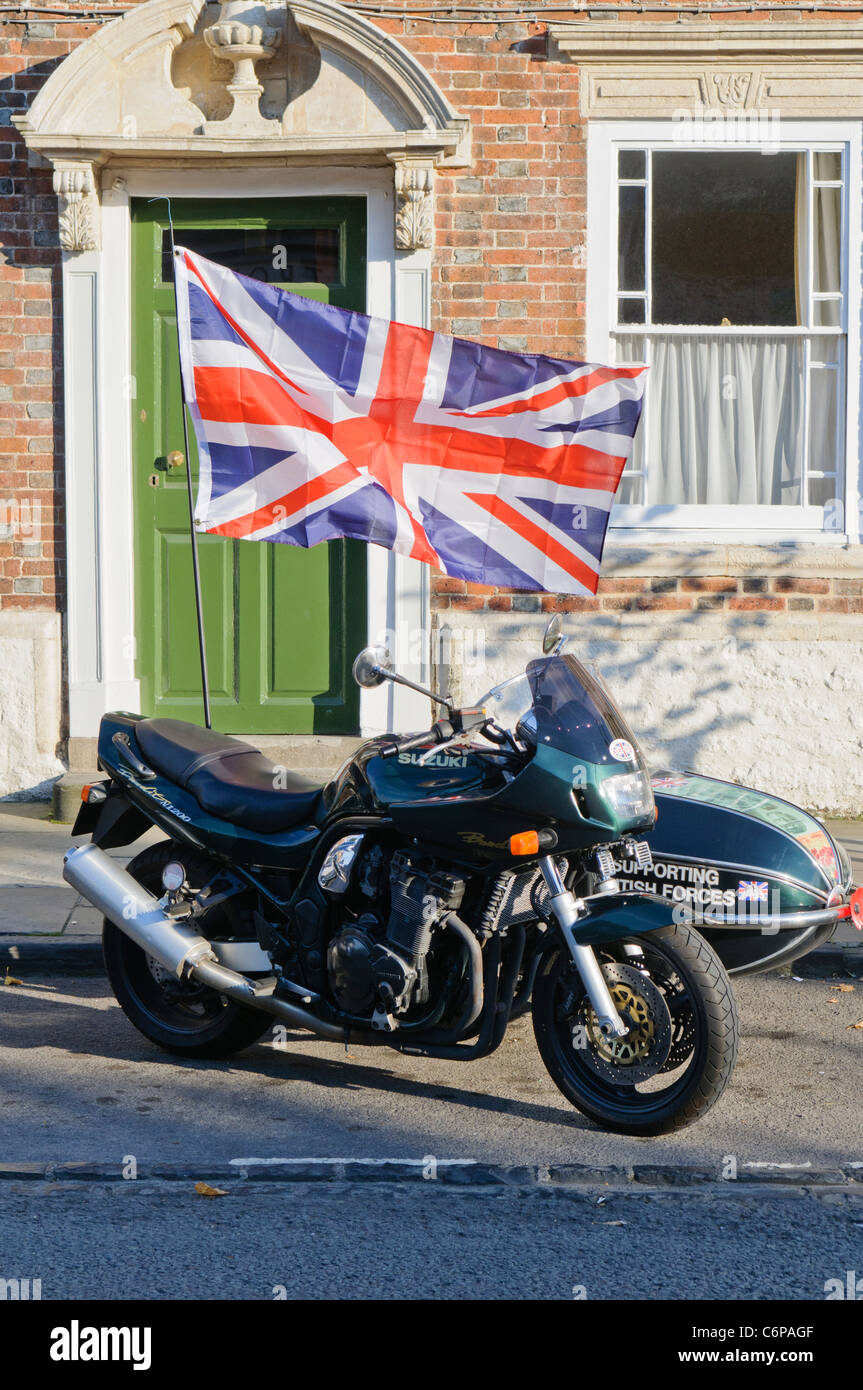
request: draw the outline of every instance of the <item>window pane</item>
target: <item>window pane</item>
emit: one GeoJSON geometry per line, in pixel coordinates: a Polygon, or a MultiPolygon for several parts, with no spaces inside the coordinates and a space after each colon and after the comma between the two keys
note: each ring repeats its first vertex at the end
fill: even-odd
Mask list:
{"type": "MultiPolygon", "coordinates": [[[[176,240],[183,246],[236,272],[271,283],[312,283],[335,284],[340,280],[340,234],[338,228],[293,228],[243,229],[176,229],[176,240]]],[[[162,279],[171,281],[170,237],[167,231],[163,234],[162,253],[162,279]]]]}
{"type": "Polygon", "coordinates": [[[841,327],[841,300],[817,300],[813,302],[813,325],[817,327],[841,327]]]}
{"type": "Polygon", "coordinates": [[[840,291],[841,239],[840,225],[841,211],[841,188],[813,188],[813,291],[826,293],[840,291]]]}
{"type": "Polygon", "coordinates": [[[625,185],[619,188],[618,251],[618,290],[623,291],[645,291],[645,187],[625,185]]]}
{"type": "Polygon", "coordinates": [[[622,476],[615,500],[617,504],[641,506],[644,502],[643,487],[643,478],[638,475],[631,475],[627,470],[622,476]]]}
{"type": "MultiPolygon", "coordinates": [[[[809,480],[809,505],[827,507],[829,516],[835,518],[843,515],[838,481],[835,475],[821,478],[813,478],[809,480]]],[[[839,529],[834,523],[830,524],[825,517],[825,529],[839,529]]]]}
{"type": "Polygon", "coordinates": [[[646,320],[646,300],[638,298],[623,298],[618,301],[618,322],[625,324],[643,324],[646,320]]]}
{"type": "MultiPolygon", "coordinates": [[[[644,421],[643,416],[636,433],[631,457],[620,483],[615,500],[622,505],[645,505],[643,468],[645,468],[645,440],[644,421]]],[[[620,334],[615,341],[615,365],[642,366],[645,362],[646,343],[642,334],[620,334]]]]}
{"type": "Polygon", "coordinates": [[[841,181],[841,153],[836,151],[813,152],[813,180],[841,181]]]}
{"type": "Polygon", "coordinates": [[[627,334],[622,333],[615,336],[614,359],[615,365],[622,366],[644,366],[647,360],[646,356],[647,346],[644,334],[636,333],[627,334]]]}
{"type": "Polygon", "coordinates": [[[654,323],[719,325],[725,318],[735,325],[793,325],[797,323],[795,276],[795,214],[798,167],[797,153],[779,153],[766,157],[757,152],[659,151],[653,153],[652,280],[654,323]]]}
{"type": "Polygon", "coordinates": [[[834,367],[839,365],[844,338],[837,336],[824,336],[820,335],[811,339],[810,365],[816,367],[821,366],[834,367]]]}
{"type": "Polygon", "coordinates": [[[832,472],[836,466],[837,418],[837,370],[833,368],[812,368],[810,372],[809,464],[810,470],[832,472]]]}
{"type": "Polygon", "coordinates": [[[802,499],[803,439],[804,345],[800,338],[731,336],[686,335],[652,338],[652,366],[647,379],[647,452],[650,462],[650,504],[688,504],[801,505],[802,499]]]}
{"type": "Polygon", "coordinates": [[[646,155],[644,150],[620,150],[618,158],[619,179],[643,179],[646,175],[646,155]]]}

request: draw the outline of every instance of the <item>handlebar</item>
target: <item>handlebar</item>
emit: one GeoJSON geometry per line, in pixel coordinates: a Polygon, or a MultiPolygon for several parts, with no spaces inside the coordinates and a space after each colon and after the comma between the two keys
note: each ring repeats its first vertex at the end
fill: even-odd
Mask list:
{"type": "Polygon", "coordinates": [[[435,737],[434,729],[420,734],[398,739],[384,746],[380,752],[380,756],[384,759],[392,758],[398,754],[427,744],[431,742],[442,742],[443,740],[435,737]]]}
{"type": "Polygon", "coordinates": [[[401,738],[395,738],[381,749],[380,756],[385,759],[391,758],[401,753],[432,743],[443,744],[477,729],[484,729],[485,725],[489,722],[485,710],[478,708],[467,708],[459,710],[453,710],[450,719],[439,719],[428,732],[401,738]]]}

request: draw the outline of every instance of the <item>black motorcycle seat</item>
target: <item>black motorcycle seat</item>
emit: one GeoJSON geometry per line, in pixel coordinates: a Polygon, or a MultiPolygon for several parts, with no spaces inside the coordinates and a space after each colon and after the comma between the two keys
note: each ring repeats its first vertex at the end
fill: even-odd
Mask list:
{"type": "Polygon", "coordinates": [[[246,828],[265,833],[277,833],[304,823],[313,823],[322,807],[322,787],[287,769],[274,765],[251,745],[239,739],[175,719],[151,718],[137,721],[134,732],[144,759],[151,767],[188,791],[208,813],[246,828]]]}

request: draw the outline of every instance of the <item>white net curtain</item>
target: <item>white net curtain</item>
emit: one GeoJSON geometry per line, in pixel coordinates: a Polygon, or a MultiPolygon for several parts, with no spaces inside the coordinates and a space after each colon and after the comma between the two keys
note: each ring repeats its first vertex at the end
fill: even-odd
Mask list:
{"type": "Polygon", "coordinates": [[[651,499],[664,504],[800,504],[803,431],[804,342],[799,338],[734,336],[725,338],[694,335],[654,338],[649,383],[651,406],[647,419],[651,499]]]}

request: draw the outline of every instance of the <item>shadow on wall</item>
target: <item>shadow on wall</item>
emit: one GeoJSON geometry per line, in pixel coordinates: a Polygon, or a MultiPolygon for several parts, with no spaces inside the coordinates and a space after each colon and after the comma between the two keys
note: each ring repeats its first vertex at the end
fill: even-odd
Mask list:
{"type": "MultiPolygon", "coordinates": [[[[630,621],[634,614],[602,613],[564,617],[569,652],[598,666],[654,768],[690,769],[772,792],[806,808],[837,815],[859,815],[863,806],[863,741],[855,715],[863,673],[863,655],[855,643],[779,632],[772,614],[698,611],[675,613],[664,623],[658,613],[649,625],[630,621]]],[[[448,610],[446,620],[455,627],[463,617],[484,629],[484,664],[455,683],[459,698],[474,699],[492,684],[518,673],[530,659],[540,656],[545,616],[461,615],[448,610]]]]}

